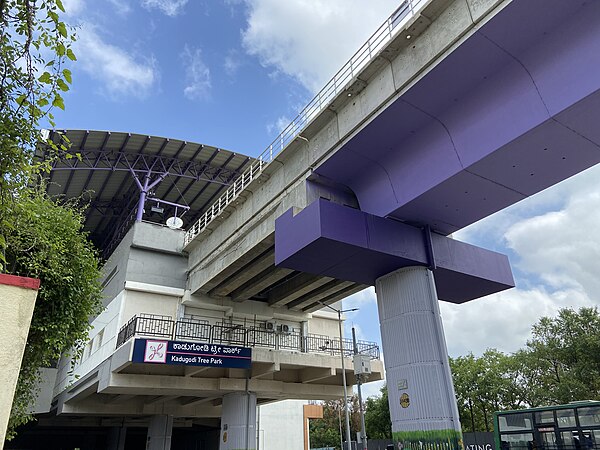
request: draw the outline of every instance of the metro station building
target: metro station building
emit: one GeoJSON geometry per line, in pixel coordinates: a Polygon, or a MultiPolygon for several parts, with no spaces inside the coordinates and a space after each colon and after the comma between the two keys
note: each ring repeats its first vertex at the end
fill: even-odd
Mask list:
{"type": "MultiPolygon", "coordinates": [[[[72,144],[70,152],[81,153],[81,159],[58,159],[48,177],[48,193],[69,198],[83,195],[89,202],[84,227],[105,258],[103,271],[104,311],[92,321],[92,329],[82,357],[73,368],[69,358],[62,359],[57,368],[44,369],[45,385],[36,406],[38,422],[13,444],[17,448],[61,448],[104,449],[145,448],[148,439],[154,448],[194,448],[268,448],[269,435],[267,414],[257,420],[257,407],[283,400],[335,400],[343,396],[338,315],[323,305],[335,305],[346,296],[365,286],[306,276],[296,271],[274,268],[273,237],[261,241],[253,253],[232,266],[221,261],[241,244],[233,239],[222,244],[219,258],[207,258],[202,239],[189,239],[183,229],[192,226],[215,198],[219,197],[253,160],[246,156],[199,144],[125,133],[70,130],[50,133],[50,138],[59,143],[65,135],[72,144]],[[211,277],[197,276],[210,263],[219,267],[211,277]]],[[[370,381],[384,378],[377,343],[358,341],[359,351],[372,359],[370,381]]],[[[342,339],[348,385],[355,384],[352,340],[342,339]]],[[[295,414],[288,405],[274,410],[276,415],[295,414]]],[[[301,437],[295,448],[304,448],[301,437]]],[[[302,416],[294,426],[302,428],[302,416]]]]}

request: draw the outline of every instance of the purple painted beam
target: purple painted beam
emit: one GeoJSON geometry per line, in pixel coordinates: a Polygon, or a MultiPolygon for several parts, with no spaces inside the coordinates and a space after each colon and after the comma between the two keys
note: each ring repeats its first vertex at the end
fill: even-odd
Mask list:
{"type": "Polygon", "coordinates": [[[374,285],[377,278],[400,268],[415,265],[434,267],[435,280],[440,300],[460,303],[514,287],[514,283],[508,259],[505,255],[480,248],[437,234],[431,234],[431,244],[434,261],[430,261],[425,230],[396,221],[379,217],[354,209],[320,199],[311,204],[295,216],[290,209],[275,221],[275,265],[309,273],[370,285],[374,285]]]}
{"type": "Polygon", "coordinates": [[[440,233],[448,234],[536,193],[600,162],[600,129],[597,125],[600,105],[600,1],[566,0],[514,0],[451,53],[337,150],[335,154],[315,169],[318,174],[350,188],[356,194],[361,210],[372,214],[430,226],[440,233]]]}

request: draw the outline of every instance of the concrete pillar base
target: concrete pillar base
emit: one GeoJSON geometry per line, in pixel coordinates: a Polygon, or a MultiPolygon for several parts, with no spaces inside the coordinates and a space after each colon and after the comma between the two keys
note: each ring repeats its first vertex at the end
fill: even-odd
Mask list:
{"type": "Polygon", "coordinates": [[[173,421],[173,416],[167,415],[154,415],[151,419],[148,429],[147,436],[146,450],[171,450],[171,440],[173,421]]]}
{"type": "Polygon", "coordinates": [[[256,394],[252,393],[236,393],[224,395],[222,408],[220,450],[255,450],[256,446],[256,394]]]}
{"type": "Polygon", "coordinates": [[[113,427],[109,432],[107,446],[108,450],[124,450],[125,448],[126,437],[127,427],[113,427]]]}
{"type": "Polygon", "coordinates": [[[462,449],[462,436],[440,313],[433,275],[426,267],[407,267],[377,279],[376,288],[390,408],[394,441],[402,443],[404,449],[423,450],[447,450],[462,449]]]}

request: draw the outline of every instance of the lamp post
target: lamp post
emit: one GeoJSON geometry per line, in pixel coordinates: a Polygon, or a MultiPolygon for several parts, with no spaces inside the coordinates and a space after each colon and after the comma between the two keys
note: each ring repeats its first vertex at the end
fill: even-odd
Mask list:
{"type": "Polygon", "coordinates": [[[339,329],[340,347],[341,361],[342,375],[344,394],[345,425],[346,430],[346,434],[347,450],[351,450],[351,437],[349,416],[348,409],[348,399],[346,378],[344,356],[343,343],[342,320],[342,314],[346,312],[358,311],[358,308],[355,308],[343,310],[334,308],[327,304],[318,301],[323,305],[334,311],[338,314],[338,323],[339,329]]]}

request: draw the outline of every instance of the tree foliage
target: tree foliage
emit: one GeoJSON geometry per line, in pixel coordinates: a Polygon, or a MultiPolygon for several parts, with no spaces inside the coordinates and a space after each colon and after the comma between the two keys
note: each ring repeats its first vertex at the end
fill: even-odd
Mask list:
{"type": "Polygon", "coordinates": [[[380,391],[382,396],[378,397],[369,397],[366,402],[365,424],[367,437],[370,439],[391,439],[392,437],[391,423],[389,407],[387,386],[383,386],[380,391]]]}
{"type": "MultiPolygon", "coordinates": [[[[43,122],[55,126],[51,108],[64,109],[63,93],[68,91],[73,76],[65,64],[76,59],[71,47],[76,36],[59,17],[65,11],[61,0],[0,0],[0,271],[40,278],[41,282],[15,395],[7,436],[12,437],[15,427],[29,420],[28,409],[35,396],[39,368],[50,366],[64,352],[72,348],[76,360],[89,329],[89,316],[99,312],[101,291],[97,255],[82,232],[82,218],[75,204],[63,204],[47,197],[42,186],[36,186],[37,175],[49,167],[48,159],[36,163],[33,158],[36,145],[45,139],[39,129],[43,122]]],[[[52,142],[46,142],[51,149],[59,150],[52,142]]]]}
{"type": "MultiPolygon", "coordinates": [[[[323,403],[323,419],[314,419],[310,421],[310,448],[334,447],[340,449],[340,428],[341,426],[343,439],[345,442],[345,422],[344,401],[342,399],[328,401],[323,403]]],[[[351,439],[356,440],[356,433],[361,430],[360,412],[358,399],[358,395],[354,395],[349,398],[348,407],[349,405],[351,439]]]]}
{"type": "Polygon", "coordinates": [[[15,220],[13,230],[7,236],[7,267],[11,273],[40,278],[41,282],[28,336],[12,411],[9,431],[29,420],[28,407],[35,398],[39,367],[50,367],[64,352],[71,351],[75,361],[83,349],[89,329],[89,316],[100,312],[101,302],[100,270],[95,249],[82,231],[83,218],[76,204],[66,204],[58,205],[40,188],[13,204],[11,217],[15,220]]]}
{"type": "Polygon", "coordinates": [[[72,78],[70,70],[65,65],[66,61],[76,59],[71,47],[75,36],[58,16],[64,9],[61,0],[0,0],[0,271],[3,267],[7,233],[11,230],[12,222],[8,213],[11,204],[29,184],[32,174],[41,167],[33,164],[32,158],[35,147],[42,137],[38,128],[42,120],[46,120],[53,126],[52,107],[64,108],[62,93],[68,91],[72,78]]]}
{"type": "Polygon", "coordinates": [[[492,415],[493,411],[566,403],[577,400],[600,399],[600,315],[596,308],[581,308],[578,312],[571,309],[561,309],[555,318],[543,317],[532,328],[532,337],[524,348],[510,355],[489,348],[480,358],[471,354],[450,360],[457,400],[463,431],[493,431],[492,415]]]}

